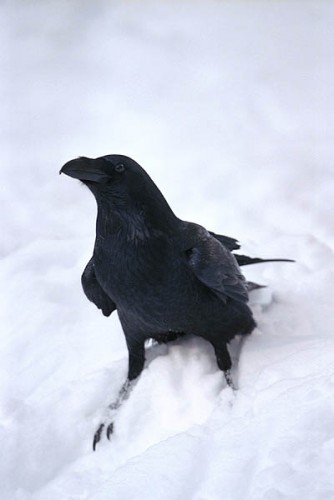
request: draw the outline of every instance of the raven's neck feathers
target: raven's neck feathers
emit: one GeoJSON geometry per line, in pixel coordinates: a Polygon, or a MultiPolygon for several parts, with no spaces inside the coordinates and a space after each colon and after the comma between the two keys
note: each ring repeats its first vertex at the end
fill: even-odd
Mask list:
{"type": "Polygon", "coordinates": [[[179,220],[175,215],[160,191],[156,188],[155,192],[145,193],[142,199],[128,201],[122,198],[114,198],[111,200],[102,199],[97,200],[98,209],[96,229],[96,236],[103,239],[116,237],[121,234],[128,241],[139,243],[156,236],[161,236],[163,233],[167,238],[173,233],[179,220]]]}

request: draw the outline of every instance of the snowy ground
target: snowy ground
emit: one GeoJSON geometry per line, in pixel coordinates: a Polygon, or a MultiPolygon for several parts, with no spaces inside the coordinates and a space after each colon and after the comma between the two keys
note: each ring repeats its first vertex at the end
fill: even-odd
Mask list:
{"type": "Polygon", "coordinates": [[[0,88],[3,107],[1,131],[1,216],[0,471],[0,500],[280,500],[284,499],[327,500],[334,499],[334,261],[333,40],[334,4],[330,2],[223,2],[219,1],[149,2],[17,1],[0,3],[2,81],[0,88]],[[195,338],[148,351],[149,365],[117,418],[113,441],[101,443],[96,454],[91,451],[92,436],[104,407],[116,394],[126,375],[127,353],[117,317],[102,318],[80,290],[80,274],[91,253],[94,237],[95,204],[91,194],[76,182],[57,173],[64,162],[79,155],[94,156],[119,152],[133,157],[147,169],[179,216],[242,240],[244,252],[265,257],[293,257],[297,264],[270,264],[247,269],[247,277],[269,285],[273,300],[268,305],[252,304],[259,327],[243,345],[235,374],[240,388],[235,395],[225,386],[209,344],[195,338]]]}

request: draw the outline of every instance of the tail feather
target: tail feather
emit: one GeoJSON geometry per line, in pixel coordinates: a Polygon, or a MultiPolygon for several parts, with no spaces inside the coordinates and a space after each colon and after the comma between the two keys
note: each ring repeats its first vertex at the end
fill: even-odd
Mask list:
{"type": "MultiPolygon", "coordinates": [[[[273,262],[295,262],[294,260],[288,259],[268,259],[254,258],[247,256],[233,253],[239,265],[240,266],[260,263],[273,262]]],[[[236,250],[240,249],[240,245],[238,241],[234,238],[223,235],[217,234],[213,232],[210,232],[211,236],[212,236],[225,246],[226,248],[232,252],[236,250]]]]}
{"type": "Polygon", "coordinates": [[[249,281],[247,281],[246,284],[247,291],[250,292],[254,290],[265,288],[268,286],[264,285],[261,285],[257,283],[249,281]]]}
{"type": "Polygon", "coordinates": [[[223,235],[220,235],[213,232],[210,232],[211,235],[221,243],[229,250],[231,251],[240,249],[240,245],[238,241],[234,238],[223,235]]]}
{"type": "Polygon", "coordinates": [[[234,254],[235,257],[239,265],[240,266],[253,264],[271,262],[295,262],[294,260],[288,259],[270,259],[254,258],[247,256],[238,254],[234,254]]]}

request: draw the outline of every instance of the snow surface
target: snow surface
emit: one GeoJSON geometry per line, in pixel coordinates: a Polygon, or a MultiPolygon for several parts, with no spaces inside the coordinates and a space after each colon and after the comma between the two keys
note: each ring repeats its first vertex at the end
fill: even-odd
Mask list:
{"type": "MultiPolygon", "coordinates": [[[[284,499],[329,500],[334,499],[334,253],[333,180],[334,98],[333,2],[228,2],[203,0],[190,2],[14,1],[0,3],[1,63],[1,212],[0,475],[0,500],[280,500],[284,499]],[[297,264],[268,264],[247,269],[248,278],[268,285],[267,297],[254,297],[253,308],[259,326],[242,346],[234,374],[240,389],[234,394],[226,387],[210,346],[199,338],[148,349],[148,365],[117,418],[112,442],[102,442],[94,454],[91,448],[93,434],[107,404],[115,397],[126,375],[127,355],[123,335],[116,315],[106,320],[85,298],[80,287],[80,274],[93,249],[96,204],[88,191],[71,179],[57,176],[62,163],[79,155],[94,156],[119,152],[133,157],[147,169],[179,216],[242,240],[244,252],[264,257],[292,257],[297,264]]],[[[239,349],[236,342],[231,347],[235,358],[239,349]]]]}

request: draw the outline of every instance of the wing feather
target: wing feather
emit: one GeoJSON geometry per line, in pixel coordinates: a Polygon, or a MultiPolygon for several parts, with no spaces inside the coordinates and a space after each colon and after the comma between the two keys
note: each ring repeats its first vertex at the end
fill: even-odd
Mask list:
{"type": "Polygon", "coordinates": [[[98,281],[95,274],[94,263],[94,258],[92,257],[88,263],[82,275],[81,280],[83,289],[85,294],[87,298],[97,306],[102,311],[103,315],[108,316],[116,309],[116,305],[104,291],[98,281]]]}
{"type": "Polygon", "coordinates": [[[230,297],[235,300],[244,303],[248,301],[248,295],[245,278],[242,274],[235,258],[225,246],[207,231],[203,227],[189,223],[188,233],[186,254],[188,259],[188,263],[196,277],[209,288],[224,302],[230,297]]]}

